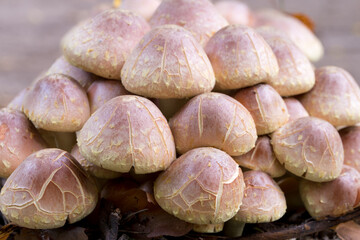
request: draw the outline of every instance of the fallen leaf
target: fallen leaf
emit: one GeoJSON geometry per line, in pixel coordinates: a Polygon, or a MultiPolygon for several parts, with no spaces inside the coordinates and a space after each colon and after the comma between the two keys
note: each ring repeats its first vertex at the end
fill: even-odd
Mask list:
{"type": "Polygon", "coordinates": [[[360,225],[351,220],[352,221],[350,221],[343,223],[340,224],[336,226],[335,230],[339,238],[343,240],[358,240],[360,237],[360,225]]]}
{"type": "Polygon", "coordinates": [[[0,240],[5,240],[15,231],[21,228],[17,226],[12,224],[8,224],[4,226],[0,229],[0,240]]]}

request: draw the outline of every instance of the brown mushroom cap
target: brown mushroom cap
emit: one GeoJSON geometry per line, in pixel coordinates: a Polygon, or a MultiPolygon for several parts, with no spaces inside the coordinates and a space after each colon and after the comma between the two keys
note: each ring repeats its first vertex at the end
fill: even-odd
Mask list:
{"type": "Polygon", "coordinates": [[[1,191],[0,198],[1,211],[10,221],[22,227],[37,229],[48,229],[61,227],[68,221],[71,223],[77,222],[92,212],[95,207],[98,195],[95,184],[83,170],[70,154],[60,149],[45,149],[37,152],[26,158],[7,180],[1,191]]]}
{"type": "Polygon", "coordinates": [[[16,110],[21,111],[23,111],[23,105],[25,97],[31,88],[29,87],[28,87],[19,92],[12,100],[7,106],[7,108],[16,110]]]}
{"type": "Polygon", "coordinates": [[[62,47],[64,56],[71,64],[84,70],[105,78],[120,80],[120,72],[127,57],[138,42],[150,28],[146,20],[139,16],[126,10],[116,9],[109,9],[81,23],[76,26],[66,34],[62,41],[62,47]]]}
{"type": "Polygon", "coordinates": [[[279,67],[279,72],[277,77],[268,82],[281,96],[291,96],[301,94],[309,91],[315,85],[315,75],[311,63],[305,55],[284,33],[276,31],[276,29],[269,27],[262,27],[257,30],[269,45],[276,56],[279,67]]]}
{"type": "Polygon", "coordinates": [[[271,79],[277,76],[279,68],[276,58],[270,47],[260,35],[253,29],[249,27],[241,25],[230,25],[223,28],[214,35],[209,41],[205,48],[205,50],[210,60],[215,73],[216,81],[216,88],[224,90],[242,88],[255,85],[262,82],[271,81],[271,79]]]}
{"type": "Polygon", "coordinates": [[[89,119],[79,133],[77,139],[80,152],[87,160],[106,169],[119,172],[129,172],[133,166],[136,174],[141,174],[159,171],[166,169],[175,158],[175,146],[172,134],[167,121],[158,108],[148,99],[136,96],[128,95],[124,95],[112,99],[99,108],[89,119]]]}
{"type": "Polygon", "coordinates": [[[277,159],[282,163],[287,170],[296,175],[312,181],[321,182],[330,181],[337,178],[340,174],[343,165],[344,157],[344,151],[340,136],[336,129],[329,123],[320,119],[312,117],[304,117],[288,123],[273,133],[271,142],[277,159]]]}
{"type": "Polygon", "coordinates": [[[34,152],[46,148],[46,144],[31,122],[27,118],[23,113],[17,110],[13,110],[6,108],[0,109],[0,177],[5,178],[9,177],[12,172],[18,167],[25,158],[34,152]]]}
{"type": "Polygon", "coordinates": [[[49,131],[72,132],[80,130],[85,122],[90,117],[90,110],[87,96],[85,90],[74,80],[66,75],[58,74],[51,74],[39,80],[34,84],[25,97],[24,102],[24,111],[27,116],[34,124],[37,128],[41,128],[49,131]]]}
{"type": "Polygon", "coordinates": [[[342,126],[353,125],[360,122],[360,89],[356,82],[348,72],[341,68],[333,66],[325,66],[315,70],[316,78],[316,82],[314,88],[309,92],[303,95],[300,99],[302,104],[311,116],[317,117],[325,120],[336,126],[342,126]]]}
{"type": "Polygon", "coordinates": [[[224,17],[222,17],[213,4],[208,0],[163,0],[149,21],[151,26],[155,27],[167,24],[175,24],[183,27],[191,32],[194,36],[197,41],[203,46],[205,46],[211,36],[220,29],[228,24],[224,17]]]}
{"type": "Polygon", "coordinates": [[[276,158],[271,145],[269,136],[259,136],[255,144],[255,148],[252,149],[248,152],[242,155],[234,157],[234,160],[241,166],[253,170],[260,170],[267,173],[272,177],[280,177],[286,173],[285,169],[276,158]]]}
{"type": "Polygon", "coordinates": [[[284,194],[280,188],[276,183],[270,176],[263,172],[259,171],[248,171],[244,172],[244,176],[245,186],[243,202],[239,210],[235,216],[234,219],[238,221],[249,223],[255,223],[270,222],[275,221],[279,219],[285,214],[286,210],[286,200],[284,194]]]}
{"type": "Polygon", "coordinates": [[[336,217],[351,211],[359,205],[360,197],[360,173],[352,167],[344,165],[340,176],[333,181],[321,183],[319,183],[303,180],[300,183],[300,194],[306,208],[310,215],[316,219],[321,219],[330,216],[336,217]]]}
{"type": "Polygon", "coordinates": [[[121,3],[120,8],[123,9],[129,10],[138,14],[143,17],[147,20],[149,20],[153,14],[160,4],[161,2],[161,0],[122,0],[121,3]]]}
{"type": "Polygon", "coordinates": [[[241,170],[233,159],[229,155],[222,151],[214,148],[205,147],[191,150],[175,160],[171,166],[157,178],[154,184],[154,193],[157,203],[167,212],[187,222],[198,224],[215,224],[225,222],[234,216],[239,209],[242,201],[244,188],[243,175],[241,170]]]}
{"type": "Polygon", "coordinates": [[[109,170],[105,169],[95,165],[87,160],[81,155],[79,151],[79,148],[76,144],[71,151],[71,155],[75,158],[83,168],[84,170],[93,176],[103,179],[112,179],[120,177],[122,174],[118,172],[116,172],[109,170]]]}
{"type": "Polygon", "coordinates": [[[224,94],[211,92],[199,95],[191,99],[169,122],[175,141],[177,151],[182,154],[194,148],[201,147],[215,147],[233,156],[237,156],[246,153],[255,146],[255,142],[257,138],[255,124],[249,112],[238,102],[234,99],[224,94]]]}
{"type": "Polygon", "coordinates": [[[303,117],[308,117],[309,115],[305,108],[303,106],[300,101],[295,98],[294,98],[288,97],[290,98],[283,98],[284,102],[285,102],[286,106],[289,116],[289,122],[297,119],[303,117]]]}
{"type": "Polygon", "coordinates": [[[340,134],[344,149],[344,164],[350,166],[354,168],[360,172],[360,126],[351,126],[353,127],[348,127],[340,130],[339,133],[340,134]]]}
{"type": "Polygon", "coordinates": [[[214,4],[217,9],[221,14],[229,23],[230,24],[236,24],[249,25],[251,16],[250,17],[251,13],[249,8],[245,3],[235,0],[222,0],[214,3],[214,4]]]}
{"type": "Polygon", "coordinates": [[[236,94],[234,98],[240,102],[251,114],[255,122],[257,133],[259,135],[267,134],[274,131],[288,122],[289,117],[286,106],[283,100],[279,94],[269,85],[265,84],[261,84],[248,88],[240,89],[236,94]]]}
{"type": "Polygon", "coordinates": [[[182,98],[194,96],[204,92],[210,92],[213,88],[215,84],[215,76],[210,62],[201,46],[196,41],[191,33],[184,28],[174,25],[165,25],[153,29],[146,34],[127,59],[122,70],[121,75],[122,83],[127,90],[133,93],[148,97],[157,98],[182,98]]]}
{"type": "Polygon", "coordinates": [[[100,80],[93,82],[88,89],[87,92],[88,97],[89,101],[91,114],[93,114],[97,109],[103,105],[108,101],[113,98],[118,96],[125,95],[129,94],[129,93],[119,81],[105,80],[100,80]]]}
{"type": "Polygon", "coordinates": [[[312,61],[317,61],[323,56],[324,50],[322,44],[319,40],[309,28],[297,19],[289,15],[284,14],[279,11],[272,9],[265,9],[254,13],[252,16],[252,23],[254,27],[267,26],[273,27],[285,33],[306,56],[312,61]]]}

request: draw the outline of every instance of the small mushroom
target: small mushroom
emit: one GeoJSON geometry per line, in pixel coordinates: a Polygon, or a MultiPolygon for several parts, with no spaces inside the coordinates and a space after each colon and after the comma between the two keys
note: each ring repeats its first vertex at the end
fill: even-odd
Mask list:
{"type": "Polygon", "coordinates": [[[182,27],[174,25],[165,25],[153,29],[148,33],[144,37],[128,57],[121,72],[121,79],[124,86],[129,92],[148,97],[155,98],[182,98],[191,97],[206,92],[210,92],[213,88],[215,84],[215,76],[210,62],[200,44],[196,41],[191,33],[182,27]]]}
{"type": "Polygon", "coordinates": [[[214,4],[217,9],[222,15],[229,23],[230,24],[237,24],[248,25],[250,24],[251,12],[249,8],[245,3],[235,0],[222,0],[214,3],[214,4]]]}
{"type": "Polygon", "coordinates": [[[121,9],[125,9],[136,13],[143,17],[147,20],[149,20],[153,14],[160,4],[161,2],[161,0],[122,0],[121,3],[120,7],[121,9]]]}
{"type": "Polygon", "coordinates": [[[198,224],[216,224],[225,222],[234,216],[239,209],[242,202],[244,186],[242,171],[231,157],[223,151],[213,148],[205,147],[191,150],[180,157],[172,163],[170,167],[161,174],[156,180],[154,184],[154,193],[157,203],[167,212],[187,222],[198,224]]]}
{"type": "Polygon", "coordinates": [[[350,166],[354,168],[360,172],[360,126],[352,126],[340,130],[339,133],[340,134],[344,149],[344,164],[350,166]]]}
{"type": "Polygon", "coordinates": [[[284,102],[285,102],[286,106],[289,116],[289,122],[292,121],[296,120],[296,119],[304,117],[308,117],[309,115],[305,108],[303,106],[300,101],[295,98],[290,97],[288,98],[283,98],[284,102]]]}
{"type": "Polygon", "coordinates": [[[287,170],[296,175],[315,182],[324,182],[334,180],[340,175],[344,160],[344,151],[340,136],[336,129],[329,123],[320,119],[312,117],[304,117],[288,123],[273,133],[271,142],[276,156],[279,161],[287,170]]]}
{"type": "Polygon", "coordinates": [[[255,142],[257,138],[255,124],[249,112],[238,102],[234,99],[224,94],[211,92],[199,95],[193,98],[170,120],[169,124],[173,134],[177,151],[182,154],[194,148],[201,147],[215,147],[226,152],[232,156],[237,156],[246,153],[255,146],[255,142]]]}
{"type": "Polygon", "coordinates": [[[286,106],[283,100],[279,94],[269,85],[265,84],[261,84],[248,88],[240,89],[236,94],[234,98],[240,102],[251,114],[255,122],[257,133],[259,135],[267,134],[274,131],[288,122],[289,116],[286,106]]]}
{"type": "Polygon", "coordinates": [[[210,60],[215,73],[216,81],[216,88],[222,90],[242,88],[255,85],[262,82],[271,81],[271,79],[276,77],[279,71],[279,67],[275,56],[270,47],[261,36],[253,29],[249,27],[241,25],[230,25],[218,31],[209,41],[205,48],[205,50],[210,60]]]}
{"type": "Polygon", "coordinates": [[[0,199],[1,211],[4,216],[13,223],[22,227],[37,229],[49,229],[61,227],[67,222],[72,223],[79,221],[92,212],[97,202],[98,193],[95,184],[71,155],[65,151],[58,149],[43,149],[27,157],[11,175],[7,180],[0,193],[0,199]]]}
{"type": "Polygon", "coordinates": [[[79,132],[77,140],[81,155],[94,164],[109,170],[120,172],[129,172],[133,166],[136,174],[142,174],[165,170],[175,158],[175,146],[172,134],[167,121],[158,108],[148,99],[141,97],[129,95],[123,95],[110,100],[101,107],[92,115],[79,132]]]}
{"type": "Polygon", "coordinates": [[[301,96],[300,100],[302,104],[311,116],[317,117],[325,120],[337,127],[340,126],[344,126],[353,125],[360,122],[360,88],[352,76],[348,72],[341,68],[333,66],[325,66],[315,70],[316,78],[316,82],[314,88],[309,92],[301,96]]]}
{"type": "Polygon", "coordinates": [[[205,46],[211,36],[220,29],[228,24],[224,17],[220,14],[212,3],[208,0],[163,0],[153,15],[150,20],[150,24],[153,28],[159,26],[167,24],[175,24],[183,27],[191,32],[194,36],[197,41],[203,46],[205,46]]]}

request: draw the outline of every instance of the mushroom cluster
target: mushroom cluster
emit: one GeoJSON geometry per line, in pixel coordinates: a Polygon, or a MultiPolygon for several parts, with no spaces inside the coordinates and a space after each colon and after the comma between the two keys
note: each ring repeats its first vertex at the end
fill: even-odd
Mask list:
{"type": "MultiPolygon", "coordinates": [[[[44,229],[57,228],[83,219],[95,209],[99,197],[111,202],[125,214],[148,211],[161,215],[190,231],[209,233],[223,231],[230,236],[238,236],[246,223],[259,223],[275,221],[282,217],[295,198],[288,197],[288,189],[300,189],[298,193],[311,216],[317,219],[345,214],[360,205],[360,127],[354,125],[360,123],[360,89],[353,77],[344,69],[333,66],[314,68],[311,62],[320,59],[323,53],[321,42],[303,23],[287,14],[274,10],[252,11],[245,4],[235,1],[218,1],[215,5],[208,0],[147,0],[125,1],[119,8],[110,8],[79,23],[65,35],[61,43],[63,56],[59,57],[47,71],[19,94],[6,108],[0,110],[0,177],[7,178],[0,195],[0,208],[3,215],[14,224],[25,228],[44,229]]],[[[178,231],[172,236],[182,236],[178,231]]]]}

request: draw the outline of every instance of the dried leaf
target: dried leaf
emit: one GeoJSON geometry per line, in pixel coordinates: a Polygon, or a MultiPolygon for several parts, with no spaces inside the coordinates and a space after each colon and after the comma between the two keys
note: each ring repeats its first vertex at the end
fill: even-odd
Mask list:
{"type": "Polygon", "coordinates": [[[21,228],[20,233],[16,233],[14,236],[14,240],[45,240],[49,239],[45,237],[43,239],[41,235],[41,230],[37,230],[24,228],[21,228]]]}
{"type": "Polygon", "coordinates": [[[11,224],[8,224],[4,226],[0,229],[0,240],[6,240],[10,235],[11,234],[15,231],[19,229],[19,227],[15,225],[11,224]]]}
{"type": "Polygon", "coordinates": [[[153,183],[155,182],[151,181],[146,181],[146,182],[142,184],[139,188],[140,189],[146,193],[147,201],[152,204],[157,205],[157,202],[155,200],[153,190],[153,183]]]}
{"type": "Polygon", "coordinates": [[[339,238],[343,240],[355,240],[359,239],[360,235],[360,225],[351,220],[352,221],[350,221],[343,223],[340,224],[336,226],[335,230],[339,238]]]}

